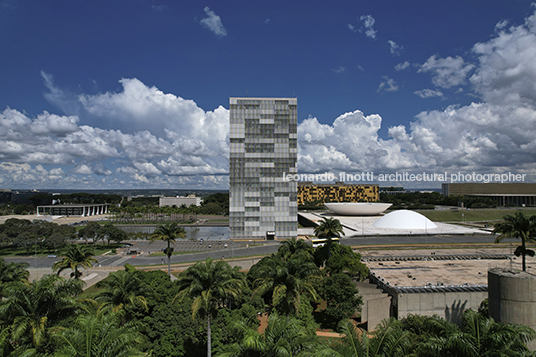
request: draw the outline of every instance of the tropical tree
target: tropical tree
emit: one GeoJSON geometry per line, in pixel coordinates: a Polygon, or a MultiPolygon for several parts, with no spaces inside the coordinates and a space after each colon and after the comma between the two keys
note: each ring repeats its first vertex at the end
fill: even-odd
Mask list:
{"type": "Polygon", "coordinates": [[[90,247],[86,245],[81,245],[75,244],[70,246],[66,253],[64,258],[60,261],[54,263],[52,267],[53,271],[57,271],[58,276],[64,269],[71,269],[72,271],[70,276],[77,280],[79,279],[82,274],[79,270],[79,268],[84,268],[86,269],[92,267],[94,262],[98,264],[98,260],[93,257],[94,252],[90,247]]]}
{"type": "Polygon", "coordinates": [[[411,333],[403,329],[401,322],[393,318],[383,320],[374,333],[366,333],[348,321],[344,326],[343,331],[344,337],[340,343],[334,344],[331,346],[337,353],[332,356],[340,357],[381,357],[385,356],[394,357],[404,357],[410,354],[413,347],[410,337],[411,333]]]}
{"type": "Polygon", "coordinates": [[[0,299],[4,297],[3,290],[5,286],[9,283],[14,282],[28,282],[29,275],[29,271],[26,269],[29,265],[26,263],[18,263],[12,262],[7,264],[4,259],[0,257],[0,299]]]}
{"type": "Polygon", "coordinates": [[[303,240],[293,237],[293,238],[283,241],[278,249],[278,253],[282,258],[287,259],[291,257],[295,254],[304,255],[309,258],[312,259],[313,250],[312,246],[303,240]]]}
{"type": "Polygon", "coordinates": [[[327,238],[328,254],[328,259],[329,261],[331,247],[332,243],[332,238],[338,238],[342,235],[345,235],[341,222],[337,219],[331,217],[327,218],[323,218],[322,222],[314,228],[315,235],[319,238],[327,238]]]}
{"type": "Polygon", "coordinates": [[[97,283],[97,287],[104,288],[95,299],[104,302],[105,307],[107,305],[111,306],[114,312],[123,309],[128,312],[138,307],[147,310],[147,302],[144,295],[148,293],[142,284],[137,273],[124,270],[110,273],[107,278],[97,283]]]}
{"type": "Polygon", "coordinates": [[[243,274],[236,269],[231,268],[229,264],[222,260],[215,261],[208,257],[204,262],[199,262],[190,267],[179,276],[179,283],[180,290],[172,302],[181,302],[188,298],[193,298],[192,311],[192,319],[199,315],[204,316],[207,322],[207,356],[211,357],[211,319],[217,313],[217,309],[228,305],[230,299],[237,299],[240,295],[241,291],[246,283],[243,274]]]}
{"type": "Polygon", "coordinates": [[[185,238],[186,234],[185,230],[179,226],[177,222],[171,222],[159,226],[151,236],[152,241],[158,240],[167,241],[167,247],[164,251],[168,258],[168,274],[171,278],[170,261],[173,252],[173,248],[171,248],[170,244],[173,243],[175,244],[177,238],[185,238]]]}
{"type": "Polygon", "coordinates": [[[333,354],[325,354],[326,347],[321,345],[316,335],[309,333],[303,322],[295,318],[282,316],[275,313],[270,315],[267,326],[262,334],[255,329],[250,328],[243,324],[234,324],[235,333],[242,335],[242,339],[238,342],[225,347],[219,357],[281,357],[308,356],[323,355],[328,356],[333,354]]]}
{"type": "Polygon", "coordinates": [[[48,327],[53,325],[58,321],[72,314],[77,309],[78,305],[76,298],[82,291],[82,282],[74,280],[67,280],[56,275],[45,275],[40,279],[27,284],[17,282],[9,284],[3,291],[7,297],[0,302],[0,325],[8,326],[12,343],[15,347],[22,344],[39,349],[45,344],[48,333],[48,327]]]}
{"type": "Polygon", "coordinates": [[[143,335],[139,332],[139,328],[135,323],[131,322],[122,324],[123,311],[113,312],[106,309],[99,309],[96,313],[92,313],[81,315],[76,319],[73,326],[63,330],[54,336],[55,341],[59,346],[53,356],[60,357],[138,357],[147,356],[147,354],[141,352],[136,348],[143,343],[144,339],[143,335]]]}
{"type": "Polygon", "coordinates": [[[435,334],[426,339],[424,343],[419,344],[416,350],[416,356],[449,356],[470,357],[493,356],[523,356],[527,355],[528,351],[526,343],[535,338],[536,334],[532,329],[526,326],[501,323],[495,322],[492,318],[486,317],[472,310],[467,310],[462,317],[462,326],[461,328],[449,323],[445,324],[437,321],[430,321],[436,325],[435,334]]]}
{"type": "Polygon", "coordinates": [[[506,238],[517,238],[521,239],[521,245],[515,250],[514,254],[519,257],[522,256],[522,270],[526,272],[526,255],[533,257],[536,253],[534,251],[526,248],[526,243],[530,240],[535,241],[536,231],[536,215],[534,215],[529,218],[524,216],[523,212],[519,211],[512,215],[508,215],[504,216],[504,221],[495,225],[493,232],[495,234],[499,233],[500,235],[496,238],[495,243],[497,243],[506,238]]]}
{"type": "Polygon", "coordinates": [[[277,255],[263,258],[260,262],[253,267],[248,274],[248,278],[252,280],[253,294],[259,296],[266,297],[279,312],[286,315],[293,314],[298,315],[300,307],[302,294],[306,294],[314,300],[317,300],[317,293],[312,284],[313,280],[321,275],[320,269],[309,259],[306,259],[302,256],[295,255],[289,259],[284,259],[277,255]]]}

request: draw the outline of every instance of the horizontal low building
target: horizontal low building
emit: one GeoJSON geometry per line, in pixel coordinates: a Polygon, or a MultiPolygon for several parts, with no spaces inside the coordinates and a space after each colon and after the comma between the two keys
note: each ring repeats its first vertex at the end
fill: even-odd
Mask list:
{"type": "Polygon", "coordinates": [[[442,192],[443,196],[475,196],[486,197],[495,200],[498,205],[505,206],[509,205],[520,206],[536,206],[536,183],[524,183],[519,182],[515,183],[481,183],[468,182],[464,183],[442,183],[442,192]]]}
{"type": "Polygon", "coordinates": [[[370,280],[391,297],[390,316],[400,319],[412,314],[428,316],[438,315],[449,321],[459,324],[464,311],[468,309],[477,310],[484,299],[488,297],[488,277],[487,272],[490,267],[503,267],[512,264],[512,255],[503,251],[489,252],[478,252],[470,251],[460,252],[452,251],[420,252],[415,255],[370,256],[361,258],[370,269],[370,280]]]}
{"type": "Polygon", "coordinates": [[[337,182],[333,184],[316,184],[312,182],[298,182],[298,205],[304,204],[310,202],[320,203],[333,202],[377,202],[379,199],[379,185],[375,184],[350,184],[342,182],[337,182]]]}
{"type": "Polygon", "coordinates": [[[200,206],[202,202],[202,198],[194,195],[187,195],[189,196],[166,197],[160,197],[159,202],[160,207],[170,206],[174,206],[179,207],[183,206],[189,207],[193,205],[200,206]]]}

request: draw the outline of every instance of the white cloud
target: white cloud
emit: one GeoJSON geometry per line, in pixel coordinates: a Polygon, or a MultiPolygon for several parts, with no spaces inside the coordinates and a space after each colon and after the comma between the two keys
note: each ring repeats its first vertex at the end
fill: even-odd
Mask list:
{"type": "Polygon", "coordinates": [[[407,61],[405,61],[405,62],[397,64],[395,67],[395,70],[398,71],[404,70],[408,68],[410,65],[411,64],[407,61]]]}
{"type": "Polygon", "coordinates": [[[430,89],[422,89],[424,90],[415,91],[414,93],[422,98],[441,97],[445,96],[444,95],[441,91],[430,89]]]}
{"type": "MultiPolygon", "coordinates": [[[[320,124],[315,118],[308,118],[298,127],[299,141],[299,172],[352,171],[360,172],[370,170],[376,173],[395,170],[408,170],[464,172],[516,172],[529,174],[529,180],[535,181],[536,175],[536,89],[536,15],[531,15],[523,25],[510,27],[507,31],[502,31],[489,41],[475,45],[473,51],[478,57],[478,65],[473,68],[459,57],[440,59],[431,57],[424,68],[432,73],[438,86],[448,87],[462,83],[469,71],[475,69],[470,82],[484,101],[464,106],[450,106],[443,110],[434,110],[420,113],[408,127],[401,125],[388,128],[389,139],[383,140],[377,136],[381,126],[381,118],[376,115],[365,116],[359,111],[342,115],[331,125],[320,124]]],[[[423,97],[442,96],[439,90],[427,89],[415,93],[423,97]]],[[[389,78],[384,77],[382,88],[388,88],[389,78]]]]}
{"type": "Polygon", "coordinates": [[[363,23],[364,29],[365,27],[365,32],[366,36],[371,38],[375,40],[377,32],[373,27],[375,22],[375,19],[370,15],[363,15],[359,18],[363,23]]]}
{"type": "Polygon", "coordinates": [[[393,92],[398,90],[399,88],[395,80],[386,76],[382,76],[382,81],[379,86],[377,90],[377,92],[393,92]]]}
{"type": "Polygon", "coordinates": [[[204,10],[207,16],[201,20],[201,24],[207,28],[218,36],[223,37],[227,35],[227,32],[222,22],[220,17],[213,11],[209,7],[205,7],[204,10]]]}
{"type": "Polygon", "coordinates": [[[348,29],[349,29],[354,32],[357,32],[357,29],[351,24],[347,24],[348,29]]]}
{"type": "Polygon", "coordinates": [[[418,72],[432,72],[432,82],[437,86],[444,88],[449,88],[453,86],[457,86],[465,83],[465,80],[468,74],[475,66],[472,64],[465,63],[462,57],[458,56],[455,57],[439,58],[435,55],[433,55],[422,65],[418,72]]]}
{"type": "Polygon", "coordinates": [[[403,48],[403,46],[398,45],[395,41],[389,40],[387,41],[390,47],[390,53],[395,55],[399,55],[403,48]]]}
{"type": "MultiPolygon", "coordinates": [[[[0,184],[5,187],[61,187],[102,186],[103,176],[108,187],[146,187],[148,183],[155,187],[178,187],[222,188],[228,184],[228,110],[220,106],[212,111],[204,111],[194,102],[146,85],[137,79],[122,79],[122,91],[93,95],[73,96],[58,88],[51,81],[47,83],[53,103],[68,103],[60,108],[77,108],[81,115],[59,115],[46,112],[34,117],[10,108],[0,112],[0,184]],[[89,115],[108,124],[106,128],[83,124],[89,115]]],[[[341,115],[331,124],[321,124],[314,116],[304,120],[298,125],[299,172],[356,171],[372,170],[376,173],[397,170],[437,170],[491,172],[509,171],[536,174],[536,54],[536,16],[532,15],[521,25],[498,31],[490,40],[474,45],[473,52],[478,61],[474,68],[460,57],[439,58],[433,55],[421,68],[421,72],[429,72],[437,86],[448,88],[462,84],[472,71],[469,82],[482,101],[464,106],[451,105],[445,109],[422,112],[407,126],[399,125],[388,128],[388,139],[380,138],[382,118],[377,114],[365,115],[358,110],[341,115]]],[[[390,77],[383,77],[379,92],[398,90],[398,84],[390,77]]],[[[415,93],[423,97],[441,96],[441,90],[426,89],[415,93]]],[[[407,68],[410,64],[404,61],[399,68],[407,68]]]]}
{"type": "Polygon", "coordinates": [[[479,56],[479,64],[478,68],[470,79],[476,90],[484,100],[489,102],[508,105],[529,105],[533,108],[536,104],[536,48],[536,15],[534,14],[525,20],[525,25],[513,27],[506,31],[502,31],[494,38],[487,42],[476,44],[473,49],[474,53],[479,56]]]}
{"type": "Polygon", "coordinates": [[[331,70],[334,71],[336,73],[344,73],[345,71],[345,67],[341,66],[338,67],[338,68],[331,70]]]}

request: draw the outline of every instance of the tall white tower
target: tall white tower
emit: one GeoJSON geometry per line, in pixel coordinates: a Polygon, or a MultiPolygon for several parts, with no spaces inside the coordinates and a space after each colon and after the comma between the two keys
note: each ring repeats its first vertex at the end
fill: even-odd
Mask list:
{"type": "Polygon", "coordinates": [[[285,174],[297,174],[297,98],[230,98],[230,239],[287,239],[297,236],[297,182],[285,180],[285,174]]]}

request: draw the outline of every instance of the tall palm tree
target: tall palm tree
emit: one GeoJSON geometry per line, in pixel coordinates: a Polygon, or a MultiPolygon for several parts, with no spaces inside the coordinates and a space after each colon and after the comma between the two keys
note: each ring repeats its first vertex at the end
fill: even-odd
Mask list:
{"type": "Polygon", "coordinates": [[[136,348],[144,342],[143,336],[139,331],[139,327],[131,322],[129,323],[121,324],[123,311],[113,312],[104,309],[100,309],[95,313],[84,314],[78,317],[75,321],[73,326],[63,330],[54,336],[56,342],[58,346],[54,356],[59,357],[132,357],[143,357],[148,355],[141,352],[136,348]]]}
{"type": "Polygon", "coordinates": [[[223,352],[218,357],[248,357],[252,356],[265,357],[281,357],[333,355],[325,353],[326,347],[321,345],[317,337],[313,334],[309,334],[306,327],[303,322],[295,318],[284,317],[275,313],[270,315],[267,327],[261,335],[256,329],[247,328],[242,324],[237,324],[233,327],[238,330],[237,333],[241,333],[242,337],[241,341],[224,347],[223,352]],[[324,354],[316,353],[323,352],[324,354]]]}
{"type": "Polygon", "coordinates": [[[293,238],[283,241],[278,249],[278,255],[282,256],[285,260],[289,258],[295,254],[304,255],[312,260],[313,258],[313,250],[312,246],[303,240],[293,237],[293,238]]]}
{"type": "Polygon", "coordinates": [[[535,241],[536,233],[536,215],[534,215],[529,218],[525,217],[521,210],[512,215],[508,215],[504,216],[504,221],[495,225],[493,232],[494,234],[499,233],[500,235],[496,238],[495,243],[499,242],[505,238],[517,238],[521,239],[521,246],[518,247],[514,253],[517,256],[522,256],[522,270],[526,272],[526,255],[533,257],[535,255],[534,251],[526,248],[526,243],[530,240],[535,241]]]}
{"type": "Polygon", "coordinates": [[[243,275],[237,269],[232,269],[228,263],[221,260],[215,261],[208,257],[204,262],[199,262],[190,267],[179,276],[179,286],[180,290],[172,302],[181,301],[188,297],[194,298],[192,306],[192,320],[198,315],[204,315],[207,320],[207,357],[211,357],[211,320],[218,308],[226,306],[229,300],[233,298],[238,298],[245,284],[243,275]]]}
{"type": "Polygon", "coordinates": [[[327,218],[323,218],[322,222],[314,228],[315,235],[319,238],[326,238],[328,247],[328,260],[329,260],[332,241],[332,238],[338,238],[342,235],[344,236],[345,234],[343,230],[343,227],[340,221],[331,217],[327,218]]]}
{"type": "Polygon", "coordinates": [[[86,245],[73,244],[69,248],[63,259],[53,264],[52,269],[57,272],[58,276],[64,269],[71,269],[72,273],[69,275],[78,281],[82,274],[79,270],[79,268],[83,268],[87,269],[92,267],[94,262],[98,264],[98,260],[93,257],[94,252],[93,249],[86,245]]]}
{"type": "Polygon", "coordinates": [[[294,314],[298,315],[301,302],[301,294],[308,294],[313,300],[317,300],[317,293],[312,284],[312,280],[322,274],[317,266],[310,260],[296,255],[289,259],[283,260],[279,255],[273,255],[262,259],[255,267],[250,270],[249,276],[253,281],[253,295],[266,296],[270,299],[273,306],[282,313],[287,315],[294,314]]]}
{"type": "Polygon", "coordinates": [[[176,238],[186,238],[186,233],[184,228],[180,227],[177,222],[172,222],[160,225],[150,237],[151,241],[160,240],[167,242],[167,247],[165,253],[168,258],[168,274],[171,278],[170,264],[170,260],[173,252],[173,248],[169,247],[171,243],[176,243],[176,238]]]}
{"type": "Polygon", "coordinates": [[[9,284],[5,291],[7,297],[0,302],[0,325],[9,326],[12,342],[17,345],[27,343],[37,349],[46,341],[48,327],[75,311],[78,306],[76,298],[82,291],[82,282],[75,280],[66,280],[62,277],[55,275],[45,275],[40,279],[28,284],[18,282],[9,284]]]}
{"type": "Polygon", "coordinates": [[[105,306],[107,305],[112,306],[113,312],[123,309],[128,312],[137,307],[140,307],[147,311],[147,303],[144,294],[146,293],[136,272],[130,272],[124,270],[111,273],[107,278],[97,283],[97,287],[104,288],[95,299],[98,301],[103,301],[105,306]]]}

